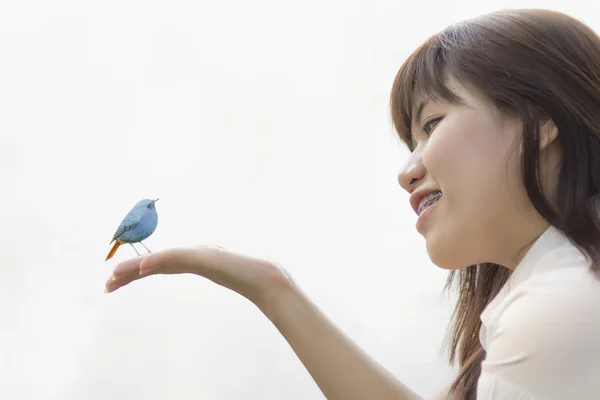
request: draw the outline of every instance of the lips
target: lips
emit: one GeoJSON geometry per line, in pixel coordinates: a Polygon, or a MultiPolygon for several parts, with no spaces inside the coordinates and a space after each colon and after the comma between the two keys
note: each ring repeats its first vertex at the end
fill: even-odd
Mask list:
{"type": "Polygon", "coordinates": [[[425,206],[432,203],[432,201],[436,201],[441,196],[441,192],[439,189],[431,188],[427,189],[425,188],[423,189],[417,190],[411,194],[410,199],[410,203],[415,213],[419,216],[423,208],[424,204],[425,206]]]}
{"type": "Polygon", "coordinates": [[[441,192],[434,192],[424,197],[421,201],[417,210],[417,215],[420,215],[423,211],[425,209],[440,199],[442,195],[441,192]]]}

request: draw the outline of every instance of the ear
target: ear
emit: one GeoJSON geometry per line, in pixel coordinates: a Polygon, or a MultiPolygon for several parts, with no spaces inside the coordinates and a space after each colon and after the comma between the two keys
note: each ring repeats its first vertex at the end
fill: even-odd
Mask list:
{"type": "Polygon", "coordinates": [[[540,121],[539,131],[540,147],[540,151],[545,149],[557,139],[558,134],[558,130],[552,119],[548,118],[540,121]]]}

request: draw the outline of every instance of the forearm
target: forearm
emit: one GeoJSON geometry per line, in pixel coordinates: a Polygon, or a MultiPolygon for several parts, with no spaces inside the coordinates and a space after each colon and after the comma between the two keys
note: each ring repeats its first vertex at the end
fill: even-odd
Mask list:
{"type": "Polygon", "coordinates": [[[374,399],[415,400],[421,398],[401,383],[385,369],[365,353],[335,326],[310,300],[301,290],[296,287],[285,291],[274,298],[267,307],[260,307],[285,338],[326,397],[331,400],[374,399]]]}

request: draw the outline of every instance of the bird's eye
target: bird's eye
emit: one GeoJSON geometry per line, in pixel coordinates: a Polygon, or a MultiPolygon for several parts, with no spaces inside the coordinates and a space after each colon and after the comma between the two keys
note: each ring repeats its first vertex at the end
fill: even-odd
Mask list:
{"type": "Polygon", "coordinates": [[[149,204],[148,203],[147,208],[151,208],[151,204],[149,204]]]}

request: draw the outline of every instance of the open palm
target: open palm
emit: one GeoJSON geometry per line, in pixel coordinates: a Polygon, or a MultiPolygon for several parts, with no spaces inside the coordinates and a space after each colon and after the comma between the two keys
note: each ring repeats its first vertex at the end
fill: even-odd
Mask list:
{"type": "Polygon", "coordinates": [[[292,283],[290,275],[284,270],[273,263],[263,260],[231,252],[216,246],[195,246],[197,247],[175,248],[153,253],[130,259],[120,263],[114,268],[112,276],[106,283],[107,294],[147,276],[161,274],[174,274],[189,273],[199,275],[240,294],[258,305],[276,292],[287,289],[292,283]]]}

